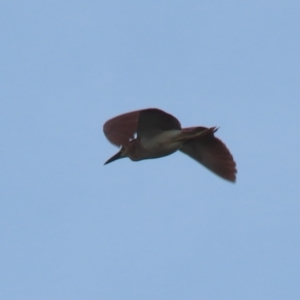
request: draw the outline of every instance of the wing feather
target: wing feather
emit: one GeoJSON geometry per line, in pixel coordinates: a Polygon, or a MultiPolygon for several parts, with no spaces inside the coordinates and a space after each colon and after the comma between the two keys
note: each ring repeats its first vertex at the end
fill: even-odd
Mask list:
{"type": "Polygon", "coordinates": [[[138,119],[139,117],[140,111],[135,111],[129,113],[123,114],[115,117],[109,120],[104,124],[103,129],[105,135],[108,140],[113,144],[117,146],[125,146],[133,139],[135,134],[137,130],[138,119]]]}
{"type": "Polygon", "coordinates": [[[181,126],[178,120],[173,116],[161,110],[153,108],[136,111],[131,112],[117,116],[109,120],[104,124],[103,129],[105,135],[109,141],[113,144],[117,146],[126,146],[134,137],[136,133],[138,137],[143,137],[150,138],[166,130],[181,129],[181,126]]]}
{"type": "Polygon", "coordinates": [[[211,133],[203,137],[189,141],[183,145],[180,151],[188,155],[197,161],[216,174],[225,179],[230,181],[235,182],[237,170],[236,169],[236,164],[230,152],[224,143],[219,139],[214,136],[213,130],[211,133]]]}
{"type": "Polygon", "coordinates": [[[150,108],[151,109],[146,109],[141,111],[138,123],[137,132],[138,137],[150,138],[161,133],[163,131],[174,130],[181,130],[181,125],[177,118],[163,111],[158,109],[154,109],[150,108]]]}

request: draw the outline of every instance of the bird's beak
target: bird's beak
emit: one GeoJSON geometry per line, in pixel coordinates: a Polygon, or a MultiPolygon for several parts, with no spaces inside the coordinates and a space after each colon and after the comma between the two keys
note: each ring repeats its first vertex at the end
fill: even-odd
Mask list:
{"type": "Polygon", "coordinates": [[[123,158],[125,157],[123,153],[123,148],[121,148],[121,150],[105,162],[104,165],[105,165],[114,161],[118,159],[123,158]]]}

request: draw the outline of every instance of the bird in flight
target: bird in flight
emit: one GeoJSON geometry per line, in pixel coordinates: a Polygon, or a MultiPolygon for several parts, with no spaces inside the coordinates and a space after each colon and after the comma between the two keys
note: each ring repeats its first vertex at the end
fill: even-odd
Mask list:
{"type": "Polygon", "coordinates": [[[236,164],[231,154],[228,149],[222,141],[213,135],[219,129],[216,127],[209,128],[200,126],[194,127],[182,128],[180,123],[174,116],[156,108],[150,108],[122,114],[109,120],[104,124],[103,129],[106,138],[113,144],[122,149],[104,163],[107,164],[121,158],[129,157],[132,161],[136,161],[163,157],[172,154],[178,150],[188,155],[216,174],[225,179],[232,182],[236,182],[236,164]]]}

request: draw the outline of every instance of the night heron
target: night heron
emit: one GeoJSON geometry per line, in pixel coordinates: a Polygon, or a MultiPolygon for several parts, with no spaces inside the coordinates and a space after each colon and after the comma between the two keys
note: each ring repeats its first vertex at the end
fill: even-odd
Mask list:
{"type": "Polygon", "coordinates": [[[121,147],[120,151],[105,162],[107,164],[121,158],[128,157],[133,161],[163,157],[172,154],[178,150],[188,155],[216,174],[225,179],[230,181],[235,182],[237,173],[236,164],[231,154],[223,142],[214,136],[218,128],[216,127],[191,127],[182,129],[179,121],[173,116],[159,109],[151,108],[127,113],[120,115],[109,120],[105,123],[103,129],[105,135],[110,142],[115,145],[121,147]]]}

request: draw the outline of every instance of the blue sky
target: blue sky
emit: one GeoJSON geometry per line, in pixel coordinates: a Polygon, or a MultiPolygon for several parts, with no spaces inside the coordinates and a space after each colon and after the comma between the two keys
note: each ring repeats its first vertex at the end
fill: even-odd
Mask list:
{"type": "Polygon", "coordinates": [[[0,135],[1,141],[0,172],[0,299],[16,299],[110,299],[300,299],[300,187],[299,183],[300,73],[300,1],[31,1],[24,1],[2,1],[0,5],[1,42],[0,101],[0,135]],[[235,157],[238,169],[237,184],[231,184],[219,178],[180,152],[162,159],[135,162],[124,159],[103,167],[104,162],[119,150],[108,142],[102,132],[103,122],[119,114],[147,107],[158,107],[176,116],[184,126],[221,126],[216,135],[225,142],[235,157]]]}

